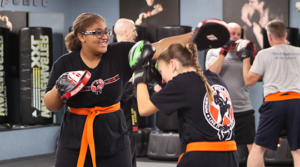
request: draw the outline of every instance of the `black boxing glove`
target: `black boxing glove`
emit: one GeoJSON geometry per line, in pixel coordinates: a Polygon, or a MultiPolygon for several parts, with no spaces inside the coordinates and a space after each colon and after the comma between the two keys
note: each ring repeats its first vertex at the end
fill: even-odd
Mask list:
{"type": "Polygon", "coordinates": [[[236,45],[235,41],[231,39],[226,43],[226,44],[221,47],[219,54],[223,55],[225,58],[228,52],[230,47],[235,47],[236,45]]]}
{"type": "Polygon", "coordinates": [[[86,71],[80,70],[82,71],[74,71],[66,72],[61,75],[56,82],[56,87],[60,96],[61,96],[61,99],[65,104],[69,98],[76,95],[76,94],[82,90],[82,89],[87,83],[91,77],[91,73],[89,71],[85,70],[86,71]]]}
{"type": "Polygon", "coordinates": [[[242,61],[246,58],[250,57],[250,63],[252,64],[255,58],[256,51],[256,47],[254,43],[252,41],[248,40],[245,40],[241,39],[237,41],[236,42],[236,54],[238,58],[242,61]]]}
{"type": "Polygon", "coordinates": [[[194,42],[197,46],[197,48],[199,51],[212,48],[218,48],[226,44],[230,38],[230,33],[227,25],[224,21],[217,19],[208,19],[201,22],[200,22],[193,32],[191,38],[190,42],[194,42]]]}
{"type": "Polygon", "coordinates": [[[149,69],[150,61],[152,58],[155,52],[155,50],[154,46],[151,45],[150,42],[142,40],[142,41],[137,42],[131,49],[129,53],[129,64],[133,72],[132,83],[135,84],[142,83],[140,82],[146,83],[150,81],[150,77],[148,71],[149,69]]]}

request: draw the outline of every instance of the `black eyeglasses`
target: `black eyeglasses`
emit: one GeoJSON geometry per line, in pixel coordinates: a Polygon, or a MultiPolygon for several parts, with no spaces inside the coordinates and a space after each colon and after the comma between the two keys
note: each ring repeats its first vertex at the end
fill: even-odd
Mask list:
{"type": "Polygon", "coordinates": [[[104,36],[104,34],[109,37],[112,35],[112,29],[109,29],[105,30],[100,30],[92,31],[80,32],[85,35],[92,34],[96,34],[96,36],[99,40],[100,39],[104,36]]]}

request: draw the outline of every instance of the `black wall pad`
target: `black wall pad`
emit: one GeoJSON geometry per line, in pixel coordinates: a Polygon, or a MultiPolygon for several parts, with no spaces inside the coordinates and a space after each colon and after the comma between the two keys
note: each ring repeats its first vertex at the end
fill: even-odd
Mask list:
{"type": "Polygon", "coordinates": [[[148,158],[158,160],[175,160],[177,161],[180,155],[184,152],[185,152],[186,146],[180,141],[179,134],[177,133],[173,133],[171,132],[167,133],[160,131],[153,130],[150,134],[149,139],[149,141],[147,153],[148,158]]]}
{"type": "Polygon", "coordinates": [[[147,156],[147,152],[149,139],[149,135],[152,129],[153,128],[146,128],[142,129],[139,129],[138,131],[138,135],[136,139],[136,156],[139,157],[145,157],[147,156]]]}
{"type": "Polygon", "coordinates": [[[298,42],[299,30],[298,28],[287,27],[287,39],[290,43],[290,45],[297,46],[298,46],[298,42]]]}
{"type": "Polygon", "coordinates": [[[246,145],[237,145],[237,149],[239,157],[239,165],[241,166],[245,166],[247,165],[247,161],[248,155],[249,154],[248,149],[246,145]]]}
{"type": "Polygon", "coordinates": [[[156,35],[157,41],[158,41],[164,38],[178,35],[181,35],[192,31],[192,27],[190,26],[166,26],[162,27],[157,27],[156,29],[156,33],[157,37],[156,35]]]}
{"type": "Polygon", "coordinates": [[[156,128],[155,125],[156,113],[149,116],[144,117],[140,116],[140,115],[137,111],[137,116],[138,128],[148,128],[146,127],[156,128]]]}
{"type": "Polygon", "coordinates": [[[12,128],[10,124],[6,123],[4,124],[0,124],[0,133],[1,131],[10,130],[12,128]]]}
{"type": "Polygon", "coordinates": [[[30,125],[41,124],[53,124],[53,117],[52,113],[46,107],[44,103],[44,97],[46,88],[50,74],[51,69],[52,65],[52,29],[47,27],[25,27],[20,30],[20,100],[21,123],[30,125]]]}
{"type": "Polygon", "coordinates": [[[280,145],[277,149],[276,151],[275,151],[268,149],[265,151],[264,158],[264,160],[266,165],[277,165],[275,166],[281,165],[279,166],[286,165],[293,165],[293,159],[291,153],[290,146],[289,148],[288,142],[286,137],[281,137],[280,140],[281,140],[280,145]]]}
{"type": "Polygon", "coordinates": [[[271,47],[270,46],[270,44],[268,40],[268,37],[266,29],[263,28],[262,30],[263,38],[263,49],[271,47]]]}
{"type": "Polygon", "coordinates": [[[136,30],[138,35],[135,40],[137,42],[141,40],[147,40],[147,28],[146,27],[138,26],[136,24],[136,30]]]}
{"type": "Polygon", "coordinates": [[[150,123],[150,116],[144,117],[140,116],[140,115],[138,112],[137,115],[138,128],[144,128],[149,127],[150,123]]]}
{"type": "MultiPolygon", "coordinates": [[[[297,46],[298,46],[298,42],[299,30],[298,28],[288,27],[286,29],[288,36],[287,34],[287,39],[290,43],[290,45],[297,46]]],[[[264,48],[269,48],[270,46],[270,44],[268,40],[268,37],[266,29],[264,29],[262,30],[263,34],[263,48],[266,49],[264,48]]]]}
{"type": "Polygon", "coordinates": [[[9,74],[10,69],[9,56],[9,33],[9,29],[5,28],[0,28],[0,124],[3,123],[8,123],[9,121],[9,116],[10,114],[8,109],[9,109],[7,101],[8,92],[7,91],[7,86],[9,86],[9,82],[8,81],[10,77],[9,74]]]}

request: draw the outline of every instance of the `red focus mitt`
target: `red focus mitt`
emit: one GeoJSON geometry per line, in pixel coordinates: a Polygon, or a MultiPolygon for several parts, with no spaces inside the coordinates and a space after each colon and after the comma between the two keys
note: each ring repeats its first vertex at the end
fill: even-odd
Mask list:
{"type": "Polygon", "coordinates": [[[191,41],[195,43],[196,43],[197,47],[199,51],[211,48],[218,48],[224,45],[229,41],[230,37],[230,33],[227,25],[224,21],[217,19],[208,19],[201,22],[199,23],[197,27],[194,31],[192,35],[191,41]]]}
{"type": "Polygon", "coordinates": [[[61,100],[65,103],[69,98],[75,95],[82,90],[82,89],[88,82],[91,77],[91,73],[87,70],[84,71],[82,70],[78,71],[74,71],[66,72],[61,75],[56,82],[56,87],[60,96],[61,96],[61,100]]]}

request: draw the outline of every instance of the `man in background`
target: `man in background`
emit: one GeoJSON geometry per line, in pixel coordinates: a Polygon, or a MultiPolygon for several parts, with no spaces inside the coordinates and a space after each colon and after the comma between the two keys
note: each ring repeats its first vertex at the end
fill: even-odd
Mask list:
{"type": "Polygon", "coordinates": [[[266,149],[277,150],[278,139],[282,130],[286,130],[288,142],[294,162],[294,167],[300,167],[300,116],[299,112],[300,104],[300,87],[299,83],[300,79],[300,56],[300,48],[289,45],[286,42],[287,33],[286,30],[286,26],[282,21],[274,20],[268,23],[266,27],[269,42],[272,47],[259,51],[252,66],[250,64],[250,59],[246,57],[243,61],[243,74],[246,85],[251,86],[255,84],[261,76],[263,81],[264,102],[259,109],[260,115],[258,129],[256,133],[255,142],[249,155],[247,162],[247,167],[256,167],[261,165],[266,149]]]}
{"type": "Polygon", "coordinates": [[[250,152],[254,141],[255,133],[255,121],[254,112],[251,102],[250,98],[249,89],[244,80],[243,75],[243,62],[236,57],[235,45],[235,41],[241,40],[241,26],[236,23],[232,22],[227,24],[230,31],[230,39],[227,44],[220,48],[214,49],[210,49],[207,54],[206,61],[206,68],[220,75],[228,87],[229,93],[231,98],[235,121],[236,121],[235,130],[235,140],[238,145],[247,145],[248,151],[250,152]]]}
{"type": "Polygon", "coordinates": [[[114,30],[116,37],[117,42],[127,41],[130,42],[135,42],[135,39],[138,35],[136,31],[136,28],[133,21],[129,19],[121,18],[115,23],[114,30]]]}
{"type": "MultiPolygon", "coordinates": [[[[137,120],[137,103],[134,89],[134,85],[132,85],[132,79],[130,79],[126,86],[121,99],[121,107],[124,112],[126,119],[126,124],[128,128],[128,131],[131,143],[132,167],[136,167],[136,140],[138,131],[137,120]]],[[[136,28],[133,21],[129,19],[123,18],[121,18],[115,23],[114,28],[114,33],[116,42],[135,42],[135,39],[138,35],[136,31],[136,28]]]]}

